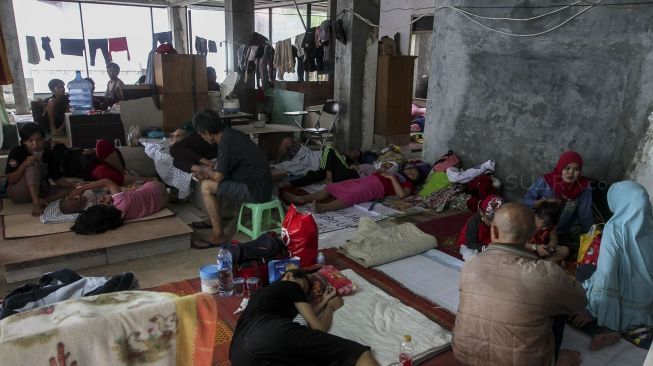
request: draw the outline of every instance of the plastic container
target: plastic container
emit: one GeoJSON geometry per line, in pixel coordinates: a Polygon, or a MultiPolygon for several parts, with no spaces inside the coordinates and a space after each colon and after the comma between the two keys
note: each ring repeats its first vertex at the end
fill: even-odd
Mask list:
{"type": "Polygon", "coordinates": [[[325,259],[324,254],[320,251],[317,256],[317,264],[321,265],[325,265],[325,259]]]}
{"type": "Polygon", "coordinates": [[[220,248],[217,255],[218,283],[219,288],[218,293],[222,296],[232,296],[234,286],[233,281],[232,262],[232,256],[230,251],[224,248],[220,248]]]}
{"type": "Polygon", "coordinates": [[[414,350],[411,337],[410,335],[404,335],[402,344],[401,345],[399,353],[399,362],[401,366],[412,366],[412,362],[413,358],[414,350]]]}
{"type": "Polygon", "coordinates": [[[69,97],[72,114],[86,114],[94,109],[92,102],[92,84],[82,78],[80,71],[76,71],[76,76],[74,80],[70,81],[67,85],[69,92],[69,97]]]}
{"type": "Polygon", "coordinates": [[[199,274],[201,282],[201,288],[202,292],[212,294],[216,293],[219,289],[218,272],[218,265],[207,265],[200,268],[199,274]]]}

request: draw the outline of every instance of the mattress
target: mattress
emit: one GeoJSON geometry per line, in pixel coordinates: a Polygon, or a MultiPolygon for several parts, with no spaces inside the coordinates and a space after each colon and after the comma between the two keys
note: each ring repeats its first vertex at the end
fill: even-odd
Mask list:
{"type": "Polygon", "coordinates": [[[330,333],[370,346],[373,354],[381,365],[389,365],[398,361],[398,353],[402,340],[403,335],[411,335],[415,351],[415,361],[426,360],[450,348],[451,338],[451,333],[426,317],[416,310],[403,304],[396,298],[392,297],[351,270],[344,270],[341,272],[357,284],[357,289],[354,294],[343,298],[344,306],[335,312],[330,333]]]}

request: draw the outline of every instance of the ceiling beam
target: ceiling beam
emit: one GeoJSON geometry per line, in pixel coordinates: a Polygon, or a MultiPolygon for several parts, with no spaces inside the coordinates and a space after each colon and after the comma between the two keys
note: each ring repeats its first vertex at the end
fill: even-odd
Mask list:
{"type": "MultiPolygon", "coordinates": [[[[294,7],[294,5],[295,5],[293,1],[266,1],[267,4],[263,4],[255,5],[256,10],[257,9],[263,9],[277,7],[283,7],[290,6],[294,7]]],[[[324,0],[298,0],[295,2],[299,5],[307,4],[309,3],[324,2],[324,0]]]]}

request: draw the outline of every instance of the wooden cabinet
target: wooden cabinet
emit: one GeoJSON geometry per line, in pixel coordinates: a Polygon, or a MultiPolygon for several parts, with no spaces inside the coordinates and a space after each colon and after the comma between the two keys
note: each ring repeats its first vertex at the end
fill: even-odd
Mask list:
{"type": "Polygon", "coordinates": [[[163,129],[167,132],[172,132],[185,122],[191,121],[194,114],[208,107],[208,95],[206,69],[206,56],[202,55],[170,54],[166,55],[156,54],[154,60],[155,82],[161,101],[163,116],[163,129]]]}
{"type": "Polygon", "coordinates": [[[413,90],[413,75],[415,56],[384,56],[378,55],[376,94],[375,123],[374,130],[375,142],[383,145],[392,143],[397,144],[407,144],[410,140],[411,107],[413,90]]]}

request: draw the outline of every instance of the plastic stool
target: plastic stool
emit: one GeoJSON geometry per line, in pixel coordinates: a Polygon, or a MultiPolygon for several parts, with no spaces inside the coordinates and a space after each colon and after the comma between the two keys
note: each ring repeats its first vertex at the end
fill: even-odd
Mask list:
{"type": "Polygon", "coordinates": [[[266,230],[281,230],[282,222],[285,216],[281,202],[280,202],[276,196],[271,201],[263,203],[242,203],[240,210],[237,227],[237,232],[242,232],[248,235],[253,240],[259,237],[262,231],[262,226],[266,226],[266,230]],[[242,221],[243,219],[243,213],[245,208],[250,209],[252,213],[252,225],[251,229],[245,226],[242,221]],[[272,211],[276,208],[280,217],[280,221],[272,221],[272,211]],[[272,223],[276,226],[271,227],[272,223]]]}

